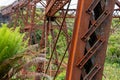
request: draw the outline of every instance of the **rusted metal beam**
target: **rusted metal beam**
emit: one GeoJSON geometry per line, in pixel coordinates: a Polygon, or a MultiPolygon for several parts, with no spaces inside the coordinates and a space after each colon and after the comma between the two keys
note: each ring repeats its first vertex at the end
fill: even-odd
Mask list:
{"type": "Polygon", "coordinates": [[[66,76],[66,80],[81,80],[81,74],[82,72],[80,68],[79,67],[78,68],[76,64],[79,59],[83,57],[84,54],[85,44],[86,46],[85,41],[84,43],[81,39],[82,36],[88,29],[90,17],[91,16],[86,13],[86,12],[92,1],[93,0],[86,0],[88,1],[82,0],[78,0],[78,4],[76,12],[76,18],[74,27],[72,40],[70,53],[68,63],[67,73],[66,76]]]}
{"type": "Polygon", "coordinates": [[[95,61],[95,63],[100,65],[101,67],[101,68],[98,72],[94,77],[94,79],[101,80],[102,80],[104,65],[106,53],[108,42],[109,35],[110,31],[111,24],[113,11],[114,11],[114,4],[115,4],[114,0],[110,0],[106,1],[107,5],[106,3],[106,8],[104,9],[108,9],[106,10],[110,11],[110,14],[104,21],[101,25],[100,27],[103,27],[99,29],[103,29],[102,28],[104,29],[100,32],[105,34],[101,34],[101,38],[102,36],[105,41],[104,43],[98,51],[97,54],[95,61]]]}
{"type": "Polygon", "coordinates": [[[69,58],[67,71],[66,80],[102,80],[103,71],[105,59],[106,52],[108,39],[112,17],[112,15],[114,8],[114,4],[115,4],[114,0],[88,0],[90,1],[79,0],[78,3],[78,5],[75,24],[73,34],[71,47],[70,54],[69,58]]]}
{"type": "Polygon", "coordinates": [[[120,1],[119,0],[115,0],[116,5],[119,7],[120,7],[120,1]]]}
{"type": "Polygon", "coordinates": [[[12,13],[12,9],[11,5],[8,6],[2,9],[1,10],[2,15],[10,15],[8,14],[12,13]]]}
{"type": "MultiPolygon", "coordinates": [[[[75,18],[74,28],[73,32],[72,41],[69,53],[69,59],[68,63],[67,68],[66,80],[102,80],[103,69],[105,58],[107,45],[109,33],[110,31],[110,25],[112,17],[112,13],[114,8],[114,0],[78,0],[77,10],[76,9],[69,9],[69,6],[66,10],[62,8],[70,1],[68,0],[47,0],[46,3],[47,4],[45,10],[45,18],[40,20],[44,20],[44,27],[43,25],[39,25],[35,22],[36,12],[36,3],[40,2],[42,0],[20,0],[15,2],[11,5],[1,10],[4,15],[9,15],[7,14],[16,15],[15,27],[21,24],[17,24],[18,18],[21,18],[25,27],[22,32],[29,32],[29,36],[31,41],[31,33],[34,33],[36,29],[41,29],[43,33],[42,34],[42,38],[40,42],[40,46],[41,48],[45,48],[47,44],[45,44],[45,39],[48,40],[47,38],[51,30],[52,40],[56,39],[55,43],[54,41],[54,46],[52,50],[52,54],[49,61],[46,71],[52,71],[48,69],[53,58],[54,54],[57,62],[59,57],[57,54],[56,49],[56,47],[57,43],[60,36],[60,32],[61,34],[62,30],[66,38],[67,43],[69,43],[71,39],[68,34],[67,29],[67,23],[65,19],[68,18],[75,18]],[[63,18],[63,21],[60,21],[59,24],[57,22],[57,26],[52,24],[52,22],[56,21],[56,18],[63,18]],[[55,29],[59,29],[59,33],[57,36],[57,40],[54,35],[54,31],[55,29]],[[73,14],[67,14],[68,11],[72,11],[77,12],[75,16],[74,12],[73,14]],[[58,16],[54,15],[59,11],[60,15],[58,16]],[[22,11],[26,11],[26,13],[20,12],[22,11]]],[[[54,78],[55,79],[59,71],[60,67],[62,64],[64,58],[67,51],[67,48],[65,52],[65,53],[61,61],[60,61],[58,69],[54,78]]],[[[116,3],[119,8],[120,6],[120,1],[116,0],[116,3]]],[[[113,17],[118,17],[118,15],[113,15],[113,17]]],[[[39,67],[38,66],[38,71],[39,73],[39,69],[43,69],[39,67]]],[[[42,3],[41,3],[44,7],[46,5],[42,3]]],[[[119,12],[119,9],[114,10],[119,12]]],[[[43,70],[40,71],[41,73],[43,70]]]]}
{"type": "Polygon", "coordinates": [[[48,4],[47,5],[45,12],[45,15],[50,16],[56,15],[54,14],[62,8],[62,7],[66,5],[66,2],[67,4],[69,0],[50,0],[48,4]]]}

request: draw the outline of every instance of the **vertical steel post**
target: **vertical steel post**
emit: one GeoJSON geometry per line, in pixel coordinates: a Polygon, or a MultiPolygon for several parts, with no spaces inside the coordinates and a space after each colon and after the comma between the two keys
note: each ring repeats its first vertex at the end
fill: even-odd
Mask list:
{"type": "Polygon", "coordinates": [[[71,47],[69,59],[68,64],[67,72],[66,76],[66,80],[102,80],[103,71],[105,59],[106,52],[108,39],[109,35],[111,22],[112,18],[112,14],[114,9],[114,0],[79,0],[78,3],[78,5],[76,17],[73,34],[71,47]]]}
{"type": "Polygon", "coordinates": [[[93,0],[86,0],[88,1],[84,0],[78,0],[78,4],[76,12],[76,18],[74,27],[72,39],[71,48],[69,56],[68,65],[67,71],[66,80],[80,80],[81,70],[77,66],[76,64],[79,59],[83,57],[84,53],[85,46],[85,42],[82,41],[81,38],[83,35],[88,29],[90,17],[91,16],[86,13],[86,12],[92,1],[93,0]]]}

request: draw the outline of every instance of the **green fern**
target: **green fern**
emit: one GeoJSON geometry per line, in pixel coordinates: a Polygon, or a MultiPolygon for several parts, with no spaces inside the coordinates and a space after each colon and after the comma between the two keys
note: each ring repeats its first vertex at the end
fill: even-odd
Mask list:
{"type": "Polygon", "coordinates": [[[19,31],[21,29],[17,28],[14,30],[12,29],[14,28],[9,28],[11,29],[7,28],[7,25],[3,25],[0,29],[0,63],[1,65],[3,61],[14,56],[16,54],[21,52],[22,50],[23,52],[27,44],[27,41],[23,42],[23,39],[25,34],[20,34],[19,31]]]}

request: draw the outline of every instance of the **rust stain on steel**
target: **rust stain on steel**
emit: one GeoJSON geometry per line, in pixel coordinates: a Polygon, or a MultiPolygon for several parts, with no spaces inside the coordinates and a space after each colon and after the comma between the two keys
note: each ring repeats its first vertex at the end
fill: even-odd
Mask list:
{"type": "Polygon", "coordinates": [[[50,16],[54,16],[57,11],[58,11],[65,5],[70,1],[68,0],[50,0],[52,1],[48,1],[50,2],[48,3],[45,11],[45,15],[50,16]]]}
{"type": "Polygon", "coordinates": [[[103,67],[105,59],[106,51],[107,44],[110,27],[111,19],[112,19],[112,15],[114,7],[114,0],[110,0],[108,1],[100,0],[90,1],[79,0],[79,1],[76,17],[77,15],[73,32],[73,34],[71,47],[70,54],[68,64],[66,79],[67,80],[79,80],[86,79],[90,80],[94,79],[96,80],[100,80],[102,79],[103,67]],[[99,64],[99,68],[98,69],[94,69],[93,67],[95,64],[99,64]],[[90,75],[87,79],[88,74],[90,75]],[[85,48],[89,48],[88,50],[85,48]],[[94,70],[96,71],[91,71],[94,70]],[[84,76],[83,74],[84,71],[84,76]],[[104,30],[101,30],[102,29],[104,30]]]}
{"type": "MultiPolygon", "coordinates": [[[[60,31],[54,44],[53,50],[47,67],[46,72],[48,71],[50,63],[53,57],[54,54],[55,56],[55,63],[56,65],[60,64],[58,67],[58,69],[55,73],[54,80],[59,72],[61,72],[59,70],[61,66],[65,56],[67,49],[66,50],[64,55],[61,61],[59,63],[58,56],[56,49],[56,45],[58,41],[61,32],[62,30],[66,38],[66,43],[70,46],[69,51],[69,60],[67,66],[66,80],[93,80],[91,79],[98,80],[102,80],[104,61],[105,63],[105,57],[106,53],[107,45],[110,29],[111,21],[113,16],[113,18],[120,18],[120,15],[116,14],[112,15],[113,11],[113,9],[115,14],[116,13],[120,11],[120,3],[118,0],[78,0],[77,9],[69,9],[69,7],[66,9],[62,8],[71,0],[46,0],[46,5],[44,2],[40,2],[41,0],[18,0],[20,1],[16,1],[12,4],[2,9],[1,12],[4,15],[8,15],[12,16],[12,20],[13,18],[15,19],[14,23],[14,27],[21,24],[17,24],[18,22],[18,18],[21,18],[25,27],[22,31],[25,32],[29,32],[30,42],[32,41],[31,37],[31,33],[35,32],[36,29],[41,29],[42,31],[42,39],[40,40],[40,44],[41,48],[45,48],[45,38],[47,39],[51,32],[52,37],[53,41],[55,38],[53,29],[57,29],[60,31]],[[45,16],[44,14],[45,19],[39,18],[44,21],[44,25],[37,25],[35,21],[36,13],[36,5],[39,1],[41,4],[45,9],[45,16]],[[70,42],[71,38],[68,34],[67,29],[67,25],[65,19],[67,18],[75,18],[73,34],[72,38],[71,45],[68,43],[70,42]],[[76,11],[76,15],[71,14],[67,15],[68,10],[69,11],[76,11]],[[55,16],[56,12],[61,12],[59,16],[55,16]],[[119,8],[115,9],[115,11],[114,8],[114,4],[116,4],[119,8]],[[63,18],[63,22],[62,22],[56,19],[59,18],[63,18]],[[26,10],[26,14],[22,13],[24,8],[26,10]],[[52,21],[56,23],[58,25],[54,25],[53,26],[52,21]],[[46,35],[45,37],[45,33],[46,31],[46,35]]],[[[37,67],[37,71],[43,72],[43,68],[37,67]]],[[[36,38],[35,34],[34,34],[34,38],[36,38]]],[[[38,64],[42,66],[44,65],[42,64],[38,64]]]]}
{"type": "Polygon", "coordinates": [[[84,33],[88,30],[88,28],[90,17],[86,12],[86,11],[90,4],[92,0],[86,0],[88,1],[82,0],[78,0],[78,7],[76,11],[77,11],[76,14],[76,20],[74,24],[75,24],[74,27],[72,40],[70,54],[68,63],[68,67],[67,71],[66,80],[80,80],[81,70],[76,66],[76,62],[81,58],[82,58],[84,54],[85,44],[81,39],[80,41],[80,39],[84,33]]]}

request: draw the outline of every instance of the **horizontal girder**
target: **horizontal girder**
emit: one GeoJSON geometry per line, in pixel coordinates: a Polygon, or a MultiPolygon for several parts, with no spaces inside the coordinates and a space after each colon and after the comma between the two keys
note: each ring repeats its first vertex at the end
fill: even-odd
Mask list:
{"type": "Polygon", "coordinates": [[[49,1],[48,5],[46,7],[45,14],[48,16],[52,16],[64,6],[70,1],[68,0],[53,0],[49,1]]]}

